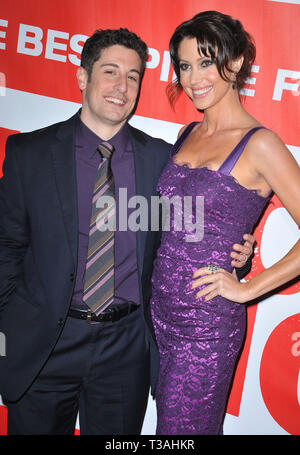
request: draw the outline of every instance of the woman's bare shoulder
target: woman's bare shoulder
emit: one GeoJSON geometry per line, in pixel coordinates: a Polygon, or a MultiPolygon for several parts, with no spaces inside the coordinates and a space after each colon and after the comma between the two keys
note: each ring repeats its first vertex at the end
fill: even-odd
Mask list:
{"type": "MultiPolygon", "coordinates": [[[[177,137],[177,139],[181,136],[184,131],[189,125],[188,123],[187,125],[183,125],[179,130],[177,137]]],[[[193,131],[196,128],[198,128],[200,124],[200,122],[197,122],[197,123],[194,128],[193,131]]]]}
{"type": "Polygon", "coordinates": [[[277,133],[267,128],[264,127],[259,130],[255,132],[249,141],[249,147],[253,152],[253,153],[257,152],[259,154],[264,153],[268,153],[275,149],[277,150],[282,149],[287,149],[284,143],[277,133]]]}

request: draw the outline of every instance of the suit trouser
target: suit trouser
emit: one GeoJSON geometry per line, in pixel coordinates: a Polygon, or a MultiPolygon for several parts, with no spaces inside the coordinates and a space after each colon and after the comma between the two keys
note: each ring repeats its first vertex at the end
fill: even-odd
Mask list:
{"type": "Polygon", "coordinates": [[[78,413],[81,434],[104,434],[108,435],[127,434],[140,434],[147,403],[149,387],[149,352],[145,337],[145,331],[141,307],[138,310],[116,322],[87,323],[86,321],[68,317],[58,342],[41,372],[27,392],[17,402],[11,403],[4,400],[8,408],[8,434],[73,434],[78,413]]]}

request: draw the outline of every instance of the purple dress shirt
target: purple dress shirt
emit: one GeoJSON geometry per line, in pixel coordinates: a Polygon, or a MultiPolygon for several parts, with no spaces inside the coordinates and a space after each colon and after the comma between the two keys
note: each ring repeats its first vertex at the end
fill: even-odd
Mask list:
{"type": "MultiPolygon", "coordinates": [[[[83,287],[83,282],[88,246],[88,238],[92,198],[97,169],[101,160],[97,147],[103,140],[92,131],[81,121],[79,111],[76,125],[75,140],[75,153],[77,184],[78,222],[78,249],[77,270],[71,308],[86,310],[88,306],[82,301],[83,287]]],[[[115,295],[114,304],[129,301],[140,304],[136,249],[136,233],[129,229],[122,231],[118,229],[118,224],[115,233],[115,295]]],[[[112,159],[112,167],[115,183],[116,209],[116,216],[118,221],[119,205],[119,188],[127,189],[127,200],[136,195],[135,186],[135,173],[133,152],[126,123],[120,130],[109,142],[114,145],[115,149],[112,159]]],[[[128,217],[133,210],[128,209],[128,217]]]]}

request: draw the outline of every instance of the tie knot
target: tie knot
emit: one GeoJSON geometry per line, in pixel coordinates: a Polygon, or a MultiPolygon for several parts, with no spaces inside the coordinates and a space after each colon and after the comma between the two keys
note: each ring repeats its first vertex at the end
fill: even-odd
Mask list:
{"type": "Polygon", "coordinates": [[[114,146],[108,142],[103,142],[98,146],[98,150],[104,158],[110,159],[114,150],[114,146]]]}

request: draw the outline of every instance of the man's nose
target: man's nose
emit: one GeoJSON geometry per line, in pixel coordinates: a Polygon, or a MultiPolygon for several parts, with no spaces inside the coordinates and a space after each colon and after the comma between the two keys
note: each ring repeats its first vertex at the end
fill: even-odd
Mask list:
{"type": "Polygon", "coordinates": [[[127,86],[128,82],[127,80],[127,76],[120,75],[119,79],[118,77],[118,82],[117,87],[118,85],[118,90],[123,93],[125,93],[127,90],[127,86]]]}

